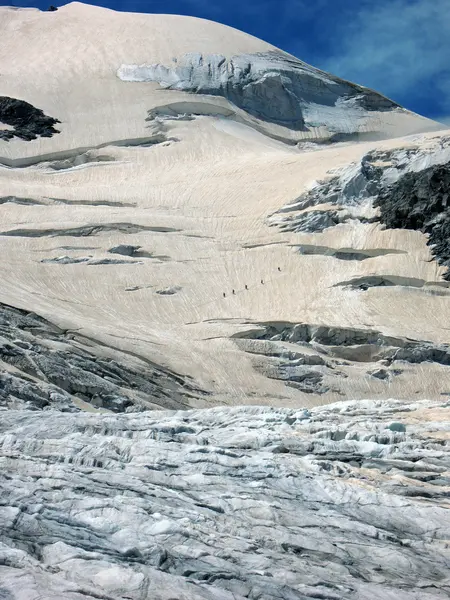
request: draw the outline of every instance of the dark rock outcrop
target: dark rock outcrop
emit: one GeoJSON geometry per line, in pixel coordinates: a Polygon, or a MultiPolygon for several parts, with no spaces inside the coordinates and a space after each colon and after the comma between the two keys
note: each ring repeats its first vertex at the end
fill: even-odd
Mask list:
{"type": "Polygon", "coordinates": [[[28,141],[34,140],[40,137],[50,137],[59,132],[54,126],[61,121],[45,115],[43,111],[22,100],[5,96],[0,96],[0,141],[9,141],[15,137],[28,141]],[[1,129],[1,123],[12,127],[14,129],[1,129]]]}
{"type": "MultiPolygon", "coordinates": [[[[279,210],[270,217],[269,224],[285,231],[301,232],[319,232],[355,218],[363,223],[382,223],[386,228],[411,229],[427,234],[427,242],[438,263],[449,268],[443,278],[450,281],[450,165],[449,158],[450,138],[443,137],[434,147],[423,149],[419,147],[395,149],[391,151],[371,151],[362,158],[359,164],[353,163],[313,186],[310,190],[279,210]],[[325,210],[306,210],[322,204],[329,204],[336,208],[325,210]]],[[[352,259],[350,248],[349,255],[343,259],[352,259]]],[[[360,255],[355,255],[354,260],[361,260],[360,255]]],[[[316,253],[331,254],[331,252],[319,251],[316,253]]]]}
{"type": "Polygon", "coordinates": [[[428,240],[432,253],[440,263],[449,268],[443,278],[450,280],[450,162],[442,165],[435,165],[418,172],[408,172],[396,182],[387,188],[381,190],[375,201],[375,206],[380,207],[380,220],[386,227],[418,230],[428,235],[428,240]]]}

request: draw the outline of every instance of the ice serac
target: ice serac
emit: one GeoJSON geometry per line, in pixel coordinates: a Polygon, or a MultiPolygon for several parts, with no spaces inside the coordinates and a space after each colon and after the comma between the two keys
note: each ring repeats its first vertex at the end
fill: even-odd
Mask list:
{"type": "Polygon", "coordinates": [[[306,130],[308,126],[317,127],[317,120],[335,132],[356,133],[345,128],[352,121],[357,125],[358,118],[363,117],[363,111],[380,111],[400,108],[397,104],[372,91],[328,75],[280,51],[272,51],[265,53],[237,55],[228,60],[223,55],[208,55],[194,54],[186,55],[175,61],[172,68],[160,64],[144,66],[122,65],[118,71],[118,76],[125,81],[157,82],[164,88],[194,93],[224,97],[237,107],[259,119],[284,126],[294,130],[306,130]],[[329,107],[329,113],[320,114],[321,107],[329,107]]]}
{"type": "MultiPolygon", "coordinates": [[[[292,141],[314,136],[335,141],[382,137],[378,113],[396,111],[407,113],[398,104],[367,88],[350,83],[319,70],[277,49],[267,52],[235,55],[228,59],[222,55],[187,54],[173,61],[172,67],[161,64],[122,65],[116,73],[121,80],[131,82],[157,82],[162,88],[202,95],[221,96],[240,111],[234,117],[257,126],[257,122],[267,123],[287,128],[288,132],[278,129],[271,131],[272,135],[292,141]]],[[[202,113],[200,104],[197,110],[202,113]]]]}
{"type": "Polygon", "coordinates": [[[0,600],[440,600],[449,596],[450,380],[450,134],[437,124],[403,108],[378,93],[319,70],[258,39],[217,23],[173,15],[138,15],[73,3],[48,11],[0,8],[0,600]]]}

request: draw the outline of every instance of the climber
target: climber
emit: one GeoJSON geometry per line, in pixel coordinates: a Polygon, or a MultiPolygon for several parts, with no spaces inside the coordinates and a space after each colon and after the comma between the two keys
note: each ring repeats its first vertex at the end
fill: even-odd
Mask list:
{"type": "Polygon", "coordinates": [[[234,295],[235,295],[235,291],[233,288],[232,293],[234,295]]]}
{"type": "Polygon", "coordinates": [[[226,294],[224,291],[223,293],[223,298],[227,297],[226,296],[226,294]]]}
{"type": "Polygon", "coordinates": [[[54,12],[52,11],[56,11],[58,10],[57,7],[56,7],[52,5],[51,4],[47,10],[47,11],[54,12]]]}
{"type": "Polygon", "coordinates": [[[281,268],[279,267],[278,266],[278,271],[281,272],[281,268]]]}
{"type": "Polygon", "coordinates": [[[264,280],[262,278],[261,280],[261,284],[264,284],[264,280]]]}
{"type": "Polygon", "coordinates": [[[248,287],[246,283],[245,285],[245,289],[248,290],[248,287]]]}

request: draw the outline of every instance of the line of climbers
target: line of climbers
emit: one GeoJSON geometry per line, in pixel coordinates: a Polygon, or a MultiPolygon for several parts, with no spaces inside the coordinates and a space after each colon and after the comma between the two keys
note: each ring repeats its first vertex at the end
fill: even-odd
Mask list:
{"type": "MultiPolygon", "coordinates": [[[[232,295],[234,295],[236,294],[236,290],[234,289],[232,289],[232,295]]],[[[247,284],[245,284],[245,290],[249,290],[249,288],[247,284]]],[[[262,279],[261,278],[260,283],[264,285],[264,279],[262,279]]],[[[223,298],[226,298],[226,292],[223,292],[223,298]]],[[[279,267],[277,267],[277,269],[280,273],[281,272],[281,268],[279,267]]]]}

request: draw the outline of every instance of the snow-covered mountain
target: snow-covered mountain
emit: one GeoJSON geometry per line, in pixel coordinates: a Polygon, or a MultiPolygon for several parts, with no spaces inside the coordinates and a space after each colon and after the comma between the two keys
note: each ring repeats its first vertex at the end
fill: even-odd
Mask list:
{"type": "Polygon", "coordinates": [[[448,595],[448,452],[450,376],[450,132],[375,92],[319,70],[258,39],[222,25],[190,17],[120,13],[73,2],[53,12],[0,7],[0,423],[3,473],[0,513],[0,598],[15,600],[103,598],[167,600],[435,599],[448,595]]]}

